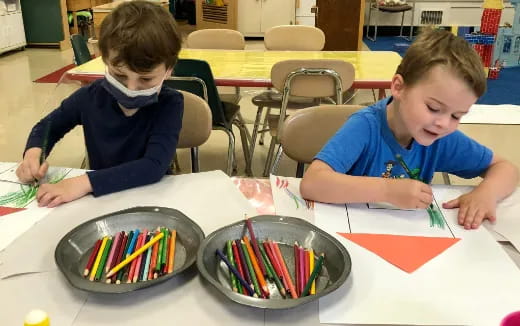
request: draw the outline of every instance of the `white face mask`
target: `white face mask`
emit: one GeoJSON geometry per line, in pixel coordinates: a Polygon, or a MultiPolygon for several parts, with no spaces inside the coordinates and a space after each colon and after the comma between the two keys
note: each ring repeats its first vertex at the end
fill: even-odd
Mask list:
{"type": "Polygon", "coordinates": [[[158,94],[166,77],[166,74],[160,84],[151,88],[143,90],[131,90],[121,83],[109,73],[108,69],[105,69],[105,78],[106,82],[102,84],[106,90],[123,106],[130,109],[143,107],[149,105],[156,103],[158,100],[158,94]]]}

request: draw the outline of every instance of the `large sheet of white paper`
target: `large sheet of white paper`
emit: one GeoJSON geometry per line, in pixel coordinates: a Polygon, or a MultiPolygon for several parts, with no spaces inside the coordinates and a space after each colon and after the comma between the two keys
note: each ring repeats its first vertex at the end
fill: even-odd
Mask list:
{"type": "Polygon", "coordinates": [[[158,183],[151,185],[132,189],[96,198],[89,196],[84,197],[76,201],[59,206],[49,213],[43,222],[35,225],[22,236],[17,239],[0,254],[0,279],[9,276],[23,273],[55,270],[54,249],[61,238],[68,232],[79,224],[97,217],[120,210],[138,206],[158,206],[175,208],[181,211],[200,226],[206,235],[221,227],[243,219],[245,214],[255,216],[256,212],[244,196],[240,193],[227,175],[220,171],[198,173],[175,176],[168,176],[158,183]],[[29,255],[35,259],[19,259],[29,255]]]}
{"type": "Polygon", "coordinates": [[[270,180],[273,199],[275,205],[276,215],[289,216],[305,219],[312,222],[314,217],[314,202],[303,199],[299,190],[301,180],[300,178],[286,177],[270,175],[270,180]]]}
{"type": "MultiPolygon", "coordinates": [[[[336,234],[336,232],[348,232],[349,228],[345,205],[334,205],[316,204],[315,219],[317,226],[334,235],[348,250],[352,259],[352,270],[347,282],[336,291],[321,299],[319,303],[320,323],[420,325],[498,325],[501,319],[511,311],[520,310],[520,271],[485,228],[467,231],[458,225],[456,218],[457,210],[442,210],[447,222],[454,236],[463,239],[411,274],[402,271],[371,252],[336,234]]],[[[459,191],[452,191],[447,187],[434,187],[434,193],[439,203],[460,195],[459,191]]]]}
{"type": "Polygon", "coordinates": [[[507,104],[508,105],[482,105],[476,104],[472,106],[467,114],[461,118],[461,123],[466,124],[520,124],[520,106],[507,104]]]}

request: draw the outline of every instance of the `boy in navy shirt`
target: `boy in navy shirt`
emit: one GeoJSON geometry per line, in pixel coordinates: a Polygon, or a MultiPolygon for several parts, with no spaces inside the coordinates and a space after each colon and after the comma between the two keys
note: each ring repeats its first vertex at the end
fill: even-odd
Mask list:
{"type": "Polygon", "coordinates": [[[400,208],[427,208],[433,199],[430,183],[435,172],[448,172],[464,178],[483,177],[483,181],[473,191],[443,204],[444,208],[459,208],[458,222],[467,229],[478,227],[484,219],[495,220],[496,204],[514,190],[518,181],[518,170],[512,164],[457,130],[461,118],[485,91],[486,78],[479,56],[466,41],[442,30],[427,30],[419,36],[406,53],[391,82],[391,96],[354,114],[324,147],[307,170],[301,183],[301,193],[305,198],[331,203],[374,202],[388,202],[400,208]],[[404,161],[408,171],[403,168],[400,160],[404,161]]]}
{"type": "Polygon", "coordinates": [[[41,179],[46,173],[48,166],[47,162],[40,163],[42,148],[46,149],[45,157],[49,154],[56,142],[77,125],[82,125],[91,171],[81,176],[63,180],[56,184],[42,184],[37,191],[38,205],[51,207],[80,198],[89,193],[98,196],[159,181],[165,174],[174,155],[182,123],[183,107],[183,98],[181,94],[162,85],[165,78],[170,76],[181,47],[181,41],[175,22],[169,13],[158,5],[145,1],[134,1],[120,4],[101,24],[99,44],[103,60],[107,67],[104,78],[80,89],[63,101],[59,107],[35,125],[28,138],[23,160],[17,170],[17,175],[23,183],[41,179]]]}

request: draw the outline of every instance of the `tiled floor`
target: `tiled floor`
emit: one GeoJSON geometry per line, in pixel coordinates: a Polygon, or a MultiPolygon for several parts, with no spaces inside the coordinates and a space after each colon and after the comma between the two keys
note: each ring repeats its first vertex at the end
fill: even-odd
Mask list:
{"type": "MultiPolygon", "coordinates": [[[[45,49],[29,48],[24,51],[14,52],[0,55],[0,161],[17,161],[21,159],[27,135],[34,124],[43,116],[58,105],[60,101],[75,90],[78,86],[67,84],[62,85],[34,83],[32,81],[72,62],[72,50],[61,51],[56,49],[45,49]]],[[[517,144],[520,134],[520,126],[501,126],[463,125],[461,129],[502,155],[513,161],[516,165],[520,167],[520,154],[517,144]]],[[[49,158],[51,164],[64,166],[79,167],[84,155],[83,135],[79,126],[65,137],[55,148],[49,158]]],[[[227,137],[223,132],[214,131],[207,143],[200,148],[201,169],[204,171],[216,169],[226,169],[227,137]]],[[[251,104],[251,98],[262,89],[242,89],[241,111],[251,129],[257,108],[251,104]]],[[[261,176],[270,138],[266,137],[265,146],[256,146],[253,164],[254,176],[261,176]]],[[[278,173],[282,175],[294,176],[296,164],[285,157],[281,163],[278,173]]],[[[237,145],[238,175],[244,174],[244,161],[238,131],[236,129],[237,145]]],[[[357,93],[352,103],[362,103],[372,101],[372,92],[364,90],[357,93]]],[[[185,172],[189,170],[189,151],[181,150],[179,155],[182,168],[185,172]]],[[[247,48],[263,48],[263,41],[247,41],[247,48]]],[[[463,180],[455,179],[456,184],[472,184],[477,180],[463,180]]],[[[233,88],[221,90],[233,92],[233,88]]],[[[434,183],[442,180],[436,177],[434,183]]]]}

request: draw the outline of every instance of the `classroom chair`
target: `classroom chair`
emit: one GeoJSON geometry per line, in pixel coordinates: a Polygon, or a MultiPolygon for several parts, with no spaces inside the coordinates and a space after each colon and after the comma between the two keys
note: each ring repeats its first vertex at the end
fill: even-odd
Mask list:
{"type": "Polygon", "coordinates": [[[279,133],[280,145],[271,173],[276,173],[277,168],[283,154],[297,162],[296,177],[300,178],[303,177],[304,169],[305,164],[310,164],[315,156],[352,114],[364,107],[360,105],[321,105],[300,110],[286,119],[284,123],[283,131],[279,133]]]}
{"type": "Polygon", "coordinates": [[[71,43],[73,50],[74,56],[73,60],[74,64],[78,65],[78,66],[87,62],[91,60],[92,59],[91,54],[88,48],[87,43],[85,39],[82,35],[78,34],[75,34],[70,36],[71,43]]]}
{"type": "Polygon", "coordinates": [[[414,22],[415,0],[408,0],[407,3],[400,5],[392,5],[380,4],[380,0],[370,0],[369,7],[368,18],[366,28],[366,37],[370,40],[376,42],[379,14],[380,12],[389,13],[401,13],[401,19],[400,32],[399,36],[404,38],[408,40],[408,41],[412,41],[414,22]],[[411,11],[410,32],[409,37],[403,36],[404,15],[407,11],[411,11]],[[369,30],[370,30],[371,16],[372,10],[375,10],[375,28],[373,37],[370,37],[369,30]]]}
{"type": "MultiPolygon", "coordinates": [[[[354,80],[355,71],[352,64],[341,60],[287,60],[276,63],[272,68],[271,73],[271,80],[274,88],[282,93],[282,99],[279,114],[268,114],[267,119],[271,140],[264,169],[263,176],[268,176],[272,162],[273,155],[276,144],[279,144],[278,134],[282,131],[288,107],[290,96],[297,96],[318,99],[333,97],[337,99],[336,104],[342,104],[342,94],[344,88],[350,88],[354,80]]],[[[252,157],[258,132],[257,124],[262,114],[262,110],[259,108],[256,119],[251,142],[249,162],[252,162],[252,157]]]]}
{"type": "Polygon", "coordinates": [[[182,126],[179,137],[177,148],[190,148],[191,154],[191,160],[192,172],[199,172],[200,170],[198,151],[198,147],[205,143],[209,137],[212,129],[212,117],[211,110],[206,101],[202,98],[192,93],[180,90],[184,98],[184,111],[183,115],[182,126]]]}
{"type": "Polygon", "coordinates": [[[186,45],[188,48],[201,49],[216,49],[239,50],[243,50],[245,47],[245,40],[243,34],[236,30],[224,29],[203,29],[192,32],[187,36],[186,45]]]}
{"type": "Polygon", "coordinates": [[[228,136],[229,140],[228,151],[227,168],[226,172],[230,175],[236,170],[235,149],[235,137],[232,128],[233,124],[238,128],[240,132],[246,165],[248,164],[249,156],[249,147],[245,125],[237,118],[240,106],[236,104],[222,101],[217,90],[210,66],[206,61],[191,59],[179,59],[175,66],[172,79],[165,80],[165,84],[171,88],[184,90],[195,94],[207,100],[212,113],[212,129],[224,131],[228,136]]]}
{"type": "Polygon", "coordinates": [[[275,26],[267,30],[264,35],[264,45],[267,50],[287,51],[321,51],[325,44],[325,35],[321,29],[312,26],[298,25],[282,25],[280,26],[275,26]]]}

